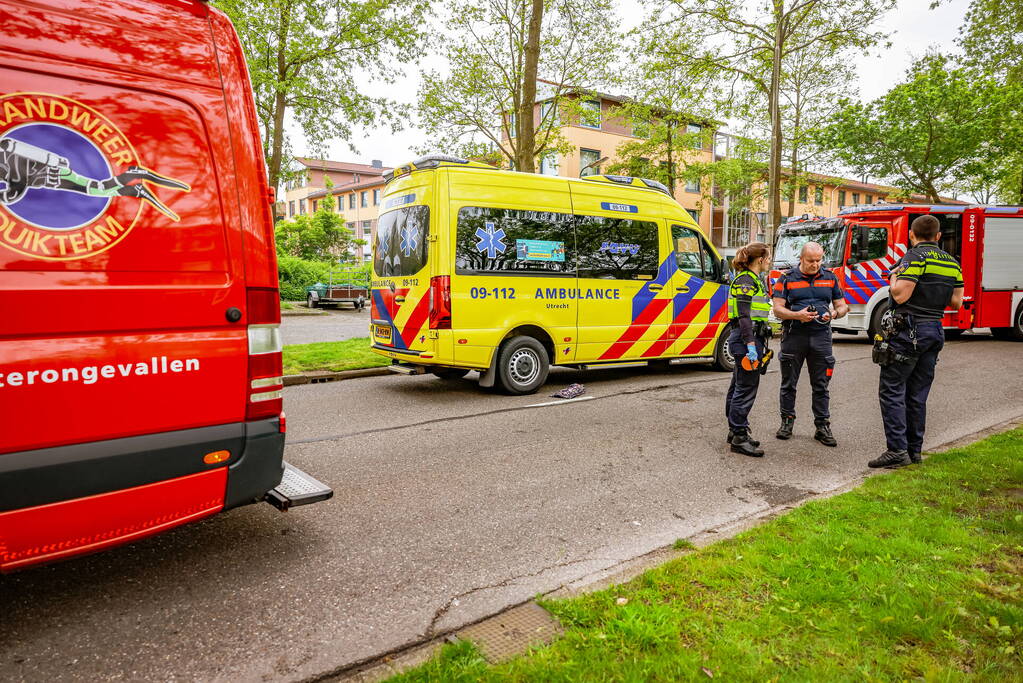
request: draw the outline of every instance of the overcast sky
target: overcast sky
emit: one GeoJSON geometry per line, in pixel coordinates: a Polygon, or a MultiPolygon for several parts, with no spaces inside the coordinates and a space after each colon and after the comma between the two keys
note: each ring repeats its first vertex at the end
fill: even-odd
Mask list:
{"type": "MultiPolygon", "coordinates": [[[[884,20],[882,28],[894,32],[892,48],[879,55],[862,56],[857,60],[858,86],[862,99],[868,100],[880,96],[898,82],[913,59],[921,56],[932,46],[946,53],[956,51],[954,43],[970,0],[951,0],[935,10],[929,10],[930,0],[899,0],[898,5],[884,20]]],[[[329,149],[329,159],[367,163],[374,159],[381,159],[386,166],[394,166],[416,158],[412,148],[427,143],[423,131],[411,126],[397,135],[383,129],[356,130],[353,142],[359,151],[353,153],[344,142],[335,142],[329,149]]],[[[393,86],[365,84],[362,91],[374,96],[385,96],[406,103],[413,103],[419,87],[418,68],[409,66],[406,77],[393,86]]],[[[641,17],[644,12],[636,0],[618,0],[616,4],[625,28],[631,28],[631,23],[623,17],[641,17]]],[[[309,152],[297,130],[292,131],[295,150],[301,155],[309,152]]],[[[437,57],[428,57],[421,64],[442,70],[443,64],[437,57]]]]}

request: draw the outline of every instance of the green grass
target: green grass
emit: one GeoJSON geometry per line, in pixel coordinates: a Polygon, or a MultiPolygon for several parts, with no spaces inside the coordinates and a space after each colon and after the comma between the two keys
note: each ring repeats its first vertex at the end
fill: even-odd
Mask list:
{"type": "Polygon", "coordinates": [[[294,304],[290,302],[286,302],[282,301],[280,305],[281,310],[292,310],[296,307],[295,306],[294,304]]]}
{"type": "Polygon", "coordinates": [[[697,548],[691,541],[687,539],[679,538],[673,543],[672,547],[676,550],[693,550],[697,548]]]}
{"type": "Polygon", "coordinates": [[[283,366],[284,374],[296,374],[306,371],[322,370],[337,371],[377,367],[390,365],[391,360],[370,350],[370,338],[364,337],[335,342],[325,342],[283,346],[283,366]]]}
{"type": "Polygon", "coordinates": [[[488,666],[471,643],[446,646],[433,661],[394,680],[405,681],[527,680],[532,681],[660,681],[721,679],[735,681],[1023,681],[1023,430],[1016,430],[964,448],[933,456],[922,465],[871,478],[854,491],[826,500],[814,501],[760,527],[674,560],[627,583],[574,599],[542,602],[567,628],[559,641],[499,666],[488,666]]]}

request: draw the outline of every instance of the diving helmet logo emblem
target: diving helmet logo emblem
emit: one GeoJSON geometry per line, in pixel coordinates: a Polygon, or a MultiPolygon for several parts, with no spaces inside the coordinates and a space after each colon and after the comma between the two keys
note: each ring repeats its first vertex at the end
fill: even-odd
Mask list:
{"type": "Polygon", "coordinates": [[[94,256],[114,246],[130,233],[148,205],[176,223],[180,217],[160,199],[154,188],[165,188],[188,193],[190,185],[163,175],[143,164],[129,139],[106,116],[81,102],[59,95],[39,93],[16,93],[0,96],[0,245],[25,256],[47,260],[68,261],[94,256]]]}

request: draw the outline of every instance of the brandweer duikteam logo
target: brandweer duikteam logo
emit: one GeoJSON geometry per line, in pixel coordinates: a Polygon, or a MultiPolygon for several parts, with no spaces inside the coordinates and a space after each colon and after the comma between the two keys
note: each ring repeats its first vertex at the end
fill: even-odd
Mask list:
{"type": "Polygon", "coordinates": [[[26,256],[48,260],[67,261],[89,257],[107,250],[126,237],[136,225],[147,203],[175,222],[180,217],[157,197],[150,185],[188,192],[191,188],[185,183],[162,175],[144,165],[128,138],[107,117],[85,104],[63,96],[41,93],[16,93],[0,96],[0,245],[26,256]]]}

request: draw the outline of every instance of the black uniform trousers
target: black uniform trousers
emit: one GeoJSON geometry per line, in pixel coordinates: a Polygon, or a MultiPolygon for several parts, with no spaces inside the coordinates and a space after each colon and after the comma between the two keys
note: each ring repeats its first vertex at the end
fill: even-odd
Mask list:
{"type": "Polygon", "coordinates": [[[906,451],[919,455],[922,451],[926,419],[926,403],[934,375],[938,356],[944,345],[944,335],[941,321],[935,320],[916,321],[916,347],[912,342],[909,329],[902,330],[889,341],[890,348],[905,357],[904,362],[895,362],[880,368],[879,399],[888,449],[892,451],[906,451]]]}
{"type": "MultiPolygon", "coordinates": [[[[742,339],[740,331],[737,327],[732,330],[727,342],[729,350],[735,361],[735,367],[729,388],[726,397],[725,410],[730,430],[749,429],[748,416],[754,404],[757,394],[761,376],[760,369],[749,371],[742,368],[741,361],[748,351],[746,343],[742,339]]],[[[758,353],[762,360],[765,350],[764,342],[758,336],[755,340],[758,353]]]]}
{"type": "Polygon", "coordinates": [[[829,403],[829,385],[835,364],[832,348],[832,331],[830,327],[818,325],[817,329],[801,330],[786,330],[781,340],[779,360],[781,373],[780,410],[782,417],[796,417],[795,405],[798,381],[805,360],[809,372],[812,391],[812,411],[817,424],[830,420],[829,403]]]}

